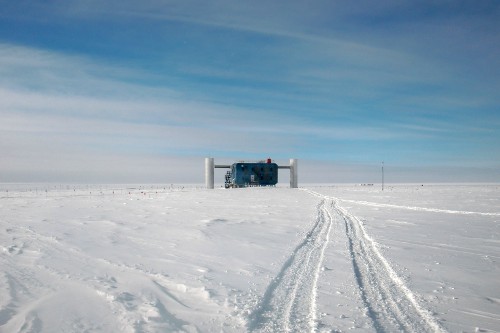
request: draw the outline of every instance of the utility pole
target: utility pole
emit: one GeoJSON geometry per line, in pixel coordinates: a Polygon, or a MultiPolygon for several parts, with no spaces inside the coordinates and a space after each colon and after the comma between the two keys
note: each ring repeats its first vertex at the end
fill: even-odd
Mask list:
{"type": "Polygon", "coordinates": [[[384,191],[384,161],[382,161],[382,191],[384,191]]]}

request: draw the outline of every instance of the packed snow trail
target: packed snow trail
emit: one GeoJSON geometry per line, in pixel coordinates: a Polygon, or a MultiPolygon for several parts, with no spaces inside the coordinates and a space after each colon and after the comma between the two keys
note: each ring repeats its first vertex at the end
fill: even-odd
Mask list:
{"type": "Polygon", "coordinates": [[[406,209],[410,210],[419,211],[431,212],[452,214],[469,215],[494,216],[500,216],[500,213],[488,212],[465,211],[449,210],[421,207],[405,206],[389,204],[376,203],[372,202],[351,200],[343,199],[339,199],[339,201],[346,202],[363,205],[375,207],[381,207],[402,209],[406,209]]]}
{"type": "Polygon", "coordinates": [[[315,332],[317,328],[317,285],[324,257],[325,250],[328,244],[333,221],[329,208],[330,201],[323,199],[318,206],[316,220],[312,228],[306,235],[303,241],[298,245],[284,264],[278,274],[268,287],[260,303],[250,316],[248,326],[249,331],[270,332],[315,332]]]}
{"type": "Polygon", "coordinates": [[[333,207],[335,212],[344,222],[348,244],[347,244],[352,263],[355,278],[361,298],[366,308],[367,314],[373,322],[373,327],[376,332],[394,332],[398,331],[411,332],[445,332],[431,313],[420,306],[414,294],[406,286],[403,281],[391,267],[389,263],[380,252],[376,244],[366,231],[361,221],[346,210],[338,205],[339,199],[324,196],[316,192],[305,190],[325,200],[329,199],[333,200],[333,207]]]}

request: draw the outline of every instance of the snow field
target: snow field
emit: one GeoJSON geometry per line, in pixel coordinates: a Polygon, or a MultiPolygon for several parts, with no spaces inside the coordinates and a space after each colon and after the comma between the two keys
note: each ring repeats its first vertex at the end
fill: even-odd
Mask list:
{"type": "Polygon", "coordinates": [[[381,189],[355,186],[322,186],[300,190],[284,188],[258,188],[226,190],[156,186],[148,188],[100,187],[62,188],[36,191],[20,188],[0,193],[0,332],[247,332],[389,332],[500,331],[499,244],[500,198],[497,186],[444,186],[424,187],[408,185],[381,189]]]}
{"type": "Polygon", "coordinates": [[[319,187],[315,190],[325,195],[337,198],[340,207],[358,220],[383,256],[415,297],[422,308],[429,311],[438,320],[442,328],[451,332],[500,332],[500,309],[499,305],[500,285],[498,281],[500,252],[500,187],[496,185],[424,185],[389,186],[383,193],[377,188],[351,186],[319,187]]]}

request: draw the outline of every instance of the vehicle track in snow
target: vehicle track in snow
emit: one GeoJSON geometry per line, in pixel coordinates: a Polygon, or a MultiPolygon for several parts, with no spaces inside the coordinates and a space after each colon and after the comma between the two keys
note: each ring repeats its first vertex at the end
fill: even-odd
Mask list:
{"type": "Polygon", "coordinates": [[[348,251],[351,258],[354,275],[359,292],[369,317],[373,323],[373,327],[376,332],[445,332],[434,316],[427,310],[421,307],[416,297],[392,268],[387,260],[379,250],[375,242],[367,233],[361,221],[345,209],[338,205],[339,199],[325,196],[309,190],[305,190],[311,194],[333,201],[334,214],[339,216],[344,225],[347,238],[348,251]]]}
{"type": "Polygon", "coordinates": [[[248,331],[265,332],[315,332],[317,328],[317,284],[324,259],[325,250],[329,242],[329,236],[333,222],[331,214],[331,200],[322,199],[317,208],[317,216],[314,224],[303,240],[294,250],[291,255],[285,262],[280,271],[268,287],[260,303],[249,317],[248,326],[248,331]]]}
{"type": "Polygon", "coordinates": [[[376,207],[389,208],[404,209],[417,211],[430,212],[442,213],[464,215],[469,215],[492,216],[500,216],[500,213],[490,212],[465,211],[449,210],[423,207],[405,206],[391,204],[373,203],[375,202],[360,201],[343,199],[339,199],[340,201],[368,206],[376,207]]]}

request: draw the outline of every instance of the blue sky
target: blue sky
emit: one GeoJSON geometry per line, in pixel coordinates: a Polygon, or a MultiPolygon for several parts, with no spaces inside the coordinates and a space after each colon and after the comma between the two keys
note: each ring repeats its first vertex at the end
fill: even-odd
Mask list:
{"type": "Polygon", "coordinates": [[[203,157],[210,156],[222,163],[271,157],[283,165],[291,158],[299,158],[301,182],[379,182],[381,161],[385,162],[388,182],[500,182],[500,4],[496,1],[225,1],[129,1],[48,1],[0,1],[0,155],[0,182],[203,182],[203,157]]]}

